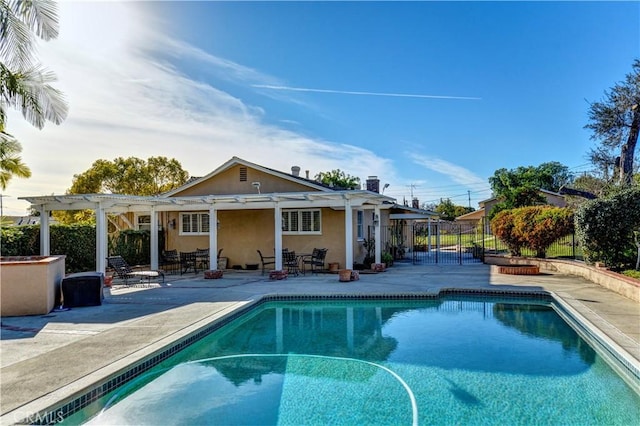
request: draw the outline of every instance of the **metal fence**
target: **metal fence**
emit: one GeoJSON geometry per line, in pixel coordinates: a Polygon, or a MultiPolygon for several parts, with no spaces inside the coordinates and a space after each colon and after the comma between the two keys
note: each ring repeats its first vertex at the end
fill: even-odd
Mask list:
{"type": "MultiPolygon", "coordinates": [[[[485,254],[509,254],[508,248],[506,244],[490,233],[488,223],[481,224],[477,226],[469,224],[447,221],[417,222],[408,224],[399,220],[396,224],[381,227],[381,246],[384,252],[390,253],[396,262],[410,262],[414,264],[459,264],[482,263],[485,254]]],[[[546,253],[546,258],[558,258],[583,260],[583,252],[574,234],[558,239],[549,247],[546,253]]],[[[535,253],[528,249],[522,249],[522,256],[534,257],[535,253]]]]}

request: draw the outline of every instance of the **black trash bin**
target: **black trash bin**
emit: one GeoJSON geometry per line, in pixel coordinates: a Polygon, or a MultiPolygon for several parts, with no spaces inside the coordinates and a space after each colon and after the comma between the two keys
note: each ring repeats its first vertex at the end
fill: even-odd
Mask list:
{"type": "Polygon", "coordinates": [[[61,286],[63,305],[65,308],[101,305],[103,297],[104,274],[101,272],[82,272],[69,275],[62,279],[61,286]]]}

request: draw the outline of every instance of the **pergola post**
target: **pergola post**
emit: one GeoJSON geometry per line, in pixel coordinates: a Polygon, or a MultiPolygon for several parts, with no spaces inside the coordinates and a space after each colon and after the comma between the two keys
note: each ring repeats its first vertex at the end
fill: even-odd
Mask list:
{"type": "Polygon", "coordinates": [[[380,212],[380,208],[377,204],[374,209],[374,233],[375,259],[375,263],[381,263],[381,229],[380,212]]]}
{"type": "Polygon", "coordinates": [[[345,210],[345,269],[353,269],[353,214],[351,206],[351,202],[349,198],[345,198],[344,202],[345,210]]]}
{"type": "Polygon", "coordinates": [[[218,248],[217,243],[218,235],[217,237],[218,228],[217,211],[212,204],[209,209],[209,258],[210,260],[209,265],[210,269],[214,270],[218,268],[218,260],[217,256],[218,248]]]}
{"type": "Polygon", "coordinates": [[[50,227],[48,211],[44,205],[40,205],[38,209],[40,216],[40,255],[45,256],[50,256],[50,227]]]}
{"type": "Polygon", "coordinates": [[[106,273],[106,257],[108,256],[107,235],[107,215],[105,210],[101,203],[98,203],[95,213],[96,215],[96,271],[106,273]]]}
{"type": "Polygon", "coordinates": [[[275,263],[274,267],[276,271],[282,270],[283,261],[282,256],[282,211],[280,206],[277,202],[274,209],[274,240],[275,250],[275,263]]]}
{"type": "Polygon", "coordinates": [[[159,269],[158,236],[159,229],[158,226],[158,213],[156,210],[155,206],[151,206],[150,219],[150,269],[155,270],[159,269]]]}

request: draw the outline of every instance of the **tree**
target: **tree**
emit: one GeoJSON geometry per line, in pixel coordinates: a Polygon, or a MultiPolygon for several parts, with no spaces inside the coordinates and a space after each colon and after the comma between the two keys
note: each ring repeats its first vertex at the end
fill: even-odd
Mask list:
{"type": "MultiPolygon", "coordinates": [[[[176,159],[161,157],[151,157],[146,161],[136,157],[123,158],[119,157],[112,161],[101,159],[95,161],[89,169],[80,174],[74,175],[71,187],[66,193],[71,194],[109,193],[128,195],[153,196],[173,189],[185,183],[189,176],[176,159]]],[[[94,221],[92,212],[88,210],[84,211],[54,211],[54,216],[60,223],[85,223],[94,221]]]]}
{"type": "Polygon", "coordinates": [[[435,205],[435,211],[440,214],[440,217],[445,220],[453,220],[457,217],[475,210],[473,208],[457,205],[456,205],[449,199],[445,199],[440,202],[436,207],[435,205]]]}
{"type": "Polygon", "coordinates": [[[175,188],[185,183],[188,178],[188,174],[177,160],[161,157],[151,157],[146,161],[136,157],[123,158],[119,157],[112,161],[101,159],[94,162],[90,169],[78,175],[74,175],[72,185],[67,193],[74,194],[80,194],[109,192],[118,194],[148,196],[157,195],[175,188]]]}
{"type": "Polygon", "coordinates": [[[545,198],[539,193],[540,189],[556,192],[563,186],[573,181],[573,176],[567,167],[558,162],[548,162],[535,166],[519,167],[515,169],[508,170],[504,168],[497,170],[489,180],[494,196],[500,200],[489,215],[491,217],[501,210],[509,209],[545,203],[545,198]]]}
{"type": "Polygon", "coordinates": [[[591,103],[588,114],[589,123],[584,127],[593,131],[592,139],[599,140],[605,148],[620,148],[619,167],[619,184],[624,185],[631,185],[634,166],[634,158],[640,127],[640,59],[636,59],[632,65],[632,72],[628,74],[623,82],[616,83],[611,90],[605,92],[603,101],[591,103]]]}
{"type": "Polygon", "coordinates": [[[34,62],[35,38],[36,36],[46,41],[58,37],[57,6],[53,1],[47,0],[30,1],[0,0],[0,138],[3,142],[8,139],[16,140],[6,132],[7,107],[10,106],[21,111],[25,119],[41,130],[47,120],[59,125],[66,118],[68,107],[61,92],[49,84],[56,80],[55,74],[47,70],[41,65],[34,62]]]}
{"type": "Polygon", "coordinates": [[[0,135],[0,189],[5,190],[9,182],[14,177],[30,178],[31,172],[28,166],[23,163],[21,158],[18,154],[22,151],[22,147],[18,141],[12,138],[7,137],[4,135],[0,135]]]}
{"type": "Polygon", "coordinates": [[[322,172],[318,173],[315,177],[316,180],[326,185],[328,185],[338,189],[359,189],[361,184],[360,182],[360,178],[351,176],[347,174],[339,169],[336,169],[329,172],[322,172]]]}

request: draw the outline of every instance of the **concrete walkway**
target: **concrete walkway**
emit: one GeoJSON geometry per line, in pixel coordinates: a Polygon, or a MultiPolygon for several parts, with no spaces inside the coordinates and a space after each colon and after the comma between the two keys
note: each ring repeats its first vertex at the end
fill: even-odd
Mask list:
{"type": "Polygon", "coordinates": [[[362,274],[359,281],[340,283],[337,275],[327,274],[299,276],[279,281],[270,281],[258,272],[228,271],[220,280],[204,280],[201,275],[170,276],[164,285],[154,284],[148,287],[114,287],[106,290],[103,306],[76,308],[41,316],[17,317],[3,317],[0,350],[0,368],[1,424],[10,424],[71,396],[165,346],[169,343],[194,331],[206,324],[265,295],[414,294],[434,294],[443,289],[453,288],[460,289],[529,290],[551,292],[568,309],[593,326],[593,330],[619,348],[636,369],[640,369],[640,304],[578,277],[556,274],[529,276],[501,275],[490,265],[436,266],[418,266],[398,264],[385,272],[377,274],[362,274]]]}

